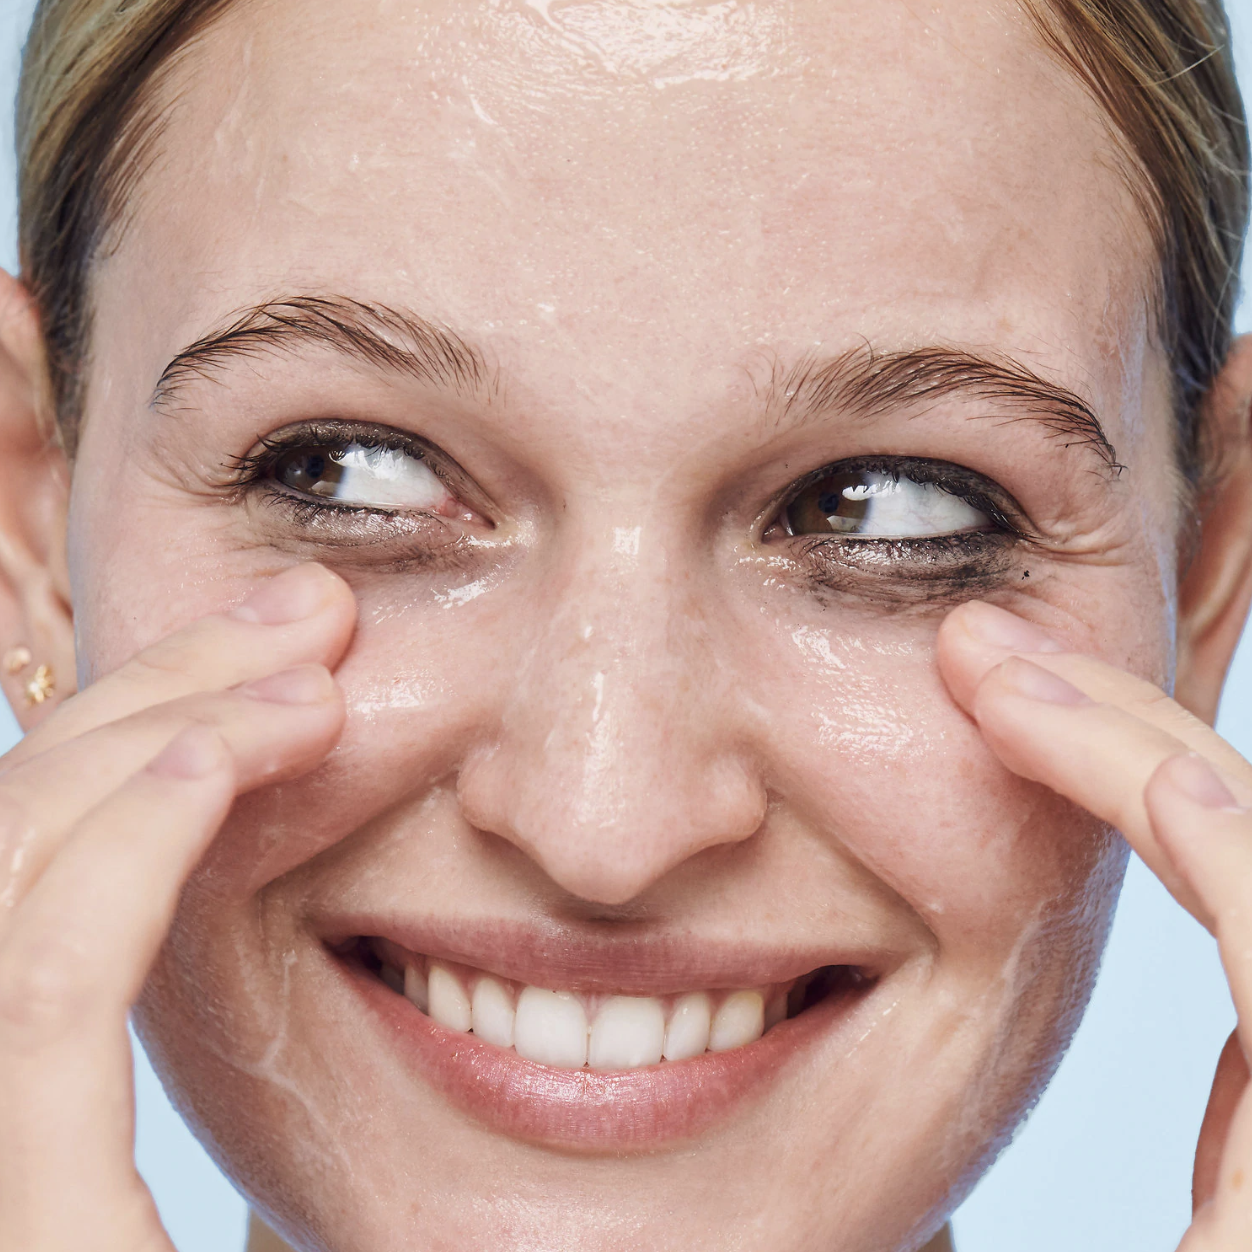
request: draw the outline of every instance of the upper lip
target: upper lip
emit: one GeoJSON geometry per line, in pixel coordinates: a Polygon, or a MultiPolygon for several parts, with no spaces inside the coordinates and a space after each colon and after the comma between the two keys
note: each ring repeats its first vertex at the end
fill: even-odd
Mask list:
{"type": "Polygon", "coordinates": [[[845,940],[822,945],[776,946],[729,941],[669,930],[659,931],[647,923],[611,923],[611,930],[599,929],[596,924],[573,925],[554,921],[530,923],[476,919],[404,919],[375,914],[364,915],[340,914],[313,922],[320,939],[332,948],[361,937],[382,938],[415,954],[469,966],[518,983],[563,990],[648,995],[676,994],[697,989],[732,989],[788,982],[827,965],[855,966],[870,978],[879,978],[900,961],[884,950],[845,940]]]}

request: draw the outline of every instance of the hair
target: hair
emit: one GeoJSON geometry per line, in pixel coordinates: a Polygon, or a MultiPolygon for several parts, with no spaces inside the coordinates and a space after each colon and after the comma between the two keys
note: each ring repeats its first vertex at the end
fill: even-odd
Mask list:
{"type": "MultiPolygon", "coordinates": [[[[1052,53],[1081,78],[1102,107],[1130,165],[1132,186],[1147,221],[1159,259],[1156,329],[1173,368],[1179,468],[1193,484],[1202,471],[1202,405],[1229,352],[1249,202],[1248,128],[1231,56],[1229,25],[1220,0],[1021,0],[1052,53]]],[[[161,119],[154,98],[161,73],[232,0],[39,0],[25,51],[18,97],[19,243],[22,274],[40,312],[56,428],[72,456],[83,411],[91,325],[90,274],[111,233],[124,224],[127,200],[160,135],[161,119]]]]}
{"type": "Polygon", "coordinates": [[[68,454],[73,456],[83,412],[92,315],[91,270],[113,232],[125,223],[127,200],[161,132],[161,118],[152,105],[161,72],[231,0],[39,0],[23,53],[16,112],[19,254],[22,276],[39,310],[55,430],[68,454]]]}

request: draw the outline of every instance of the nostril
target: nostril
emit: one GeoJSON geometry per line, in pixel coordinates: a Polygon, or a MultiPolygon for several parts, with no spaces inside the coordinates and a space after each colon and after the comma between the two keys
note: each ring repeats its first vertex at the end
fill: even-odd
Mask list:
{"type": "Polygon", "coordinates": [[[616,673],[586,709],[551,705],[560,693],[555,676],[544,691],[530,690],[525,704],[520,691],[493,730],[465,755],[455,785],[463,816],[471,827],[515,846],[566,894],[602,906],[617,907],[637,899],[678,867],[707,849],[749,841],[765,820],[769,799],[760,770],[746,748],[733,707],[702,707],[712,697],[695,685],[687,698],[662,700],[647,683],[630,690],[626,674],[616,673]]]}
{"type": "Polygon", "coordinates": [[[590,904],[616,909],[641,899],[656,884],[703,852],[745,842],[760,829],[767,809],[767,795],[740,764],[729,762],[690,771],[675,762],[671,779],[623,779],[603,787],[598,803],[588,805],[578,786],[558,774],[514,773],[499,756],[468,764],[462,771],[457,790],[465,823],[479,833],[488,855],[504,855],[496,840],[519,851],[567,895],[590,904]]]}

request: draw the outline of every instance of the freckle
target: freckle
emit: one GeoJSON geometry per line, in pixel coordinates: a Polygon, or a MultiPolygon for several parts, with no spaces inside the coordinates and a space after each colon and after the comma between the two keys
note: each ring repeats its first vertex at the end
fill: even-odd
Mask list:
{"type": "Polygon", "coordinates": [[[1242,1169],[1236,1169],[1231,1178],[1231,1186],[1233,1190],[1237,1191],[1241,1189],[1245,1180],[1245,1176],[1242,1169]]]}

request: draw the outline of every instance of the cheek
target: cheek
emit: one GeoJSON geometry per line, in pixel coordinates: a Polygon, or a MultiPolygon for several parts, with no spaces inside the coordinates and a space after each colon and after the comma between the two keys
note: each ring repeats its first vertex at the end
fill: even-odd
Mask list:
{"type": "Polygon", "coordinates": [[[838,629],[810,625],[792,629],[754,691],[769,726],[776,789],[807,823],[892,890],[935,936],[939,958],[984,970],[996,969],[1029,929],[1086,912],[1088,893],[1107,893],[1103,867],[1121,855],[1120,844],[1102,824],[1047,789],[1014,776],[991,754],[972,721],[953,702],[937,673],[933,651],[933,623],[872,620],[860,631],[849,619],[838,629]]]}
{"type": "Polygon", "coordinates": [[[789,632],[790,647],[775,651],[775,664],[756,686],[756,698],[770,711],[778,789],[812,830],[892,897],[895,909],[913,920],[922,942],[913,950],[911,992],[917,999],[899,1029],[906,1038],[895,1072],[920,1066],[957,1101],[946,1112],[967,1126],[1004,1124],[1009,1108],[1025,1108],[1048,1077],[1090,994],[1127,853],[1121,837],[1053,792],[1012,775],[992,755],[972,722],[950,699],[934,665],[932,624],[876,621],[863,630],[809,627],[789,632]]]}
{"type": "MultiPolygon", "coordinates": [[[[242,797],[202,864],[195,880],[215,893],[222,904],[241,905],[274,880],[325,852],[340,841],[368,842],[377,823],[401,806],[407,824],[421,825],[415,809],[452,779],[474,744],[497,724],[502,697],[517,679],[509,647],[516,641],[517,617],[507,606],[467,595],[435,602],[386,587],[359,590],[360,624],[351,647],[335,673],[348,711],[342,738],[322,765],[304,777],[242,797]]],[[[454,800],[439,821],[465,826],[454,800]]]]}

